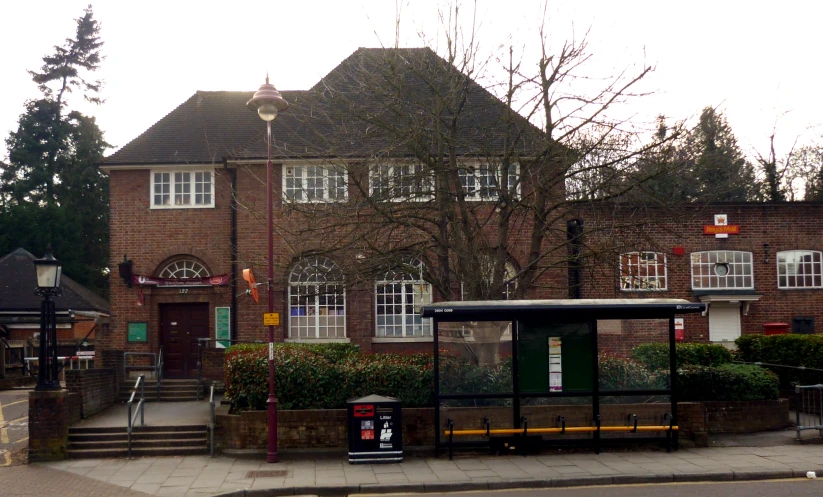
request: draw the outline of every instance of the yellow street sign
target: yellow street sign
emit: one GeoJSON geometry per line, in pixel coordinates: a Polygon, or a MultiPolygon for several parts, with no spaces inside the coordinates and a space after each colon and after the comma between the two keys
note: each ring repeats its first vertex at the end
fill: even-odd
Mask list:
{"type": "Polygon", "coordinates": [[[280,313],[264,313],[263,318],[264,326],[280,326],[280,313]]]}

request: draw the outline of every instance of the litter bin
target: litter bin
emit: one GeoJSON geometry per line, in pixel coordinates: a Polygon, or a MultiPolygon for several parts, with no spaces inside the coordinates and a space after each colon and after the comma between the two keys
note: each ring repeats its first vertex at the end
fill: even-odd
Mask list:
{"type": "Polygon", "coordinates": [[[786,323],[773,322],[775,323],[767,323],[763,324],[764,335],[772,335],[785,334],[789,333],[790,325],[786,323]]]}
{"type": "Polygon", "coordinates": [[[398,399],[376,395],[370,395],[362,398],[349,400],[347,406],[349,453],[349,463],[361,463],[402,462],[403,458],[402,443],[402,418],[401,403],[398,399]]]}

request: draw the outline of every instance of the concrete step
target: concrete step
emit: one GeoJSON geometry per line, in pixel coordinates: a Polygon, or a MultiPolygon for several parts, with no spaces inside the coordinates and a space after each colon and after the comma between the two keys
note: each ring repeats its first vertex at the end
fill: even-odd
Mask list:
{"type": "MultiPolygon", "coordinates": [[[[206,431],[207,425],[176,425],[174,426],[135,426],[132,433],[146,433],[169,432],[206,431]]],[[[124,426],[118,426],[116,427],[73,427],[69,429],[69,434],[90,434],[113,433],[126,433],[128,429],[124,426]]]]}
{"type": "MultiPolygon", "coordinates": [[[[208,433],[206,425],[182,425],[180,426],[152,426],[134,427],[132,434],[132,456],[160,456],[208,454],[208,433]]],[[[126,457],[128,453],[128,435],[126,427],[87,427],[69,428],[67,456],[74,459],[87,458],[126,457]]]]}
{"type": "MultiPolygon", "coordinates": [[[[204,436],[206,430],[188,431],[141,432],[135,430],[132,434],[132,440],[149,441],[157,440],[161,441],[169,439],[182,440],[200,439],[204,436]]],[[[126,431],[118,432],[107,433],[90,433],[82,434],[70,433],[68,439],[69,443],[78,442],[106,442],[127,441],[128,435],[126,431]]]]}
{"type": "MultiPolygon", "coordinates": [[[[132,457],[180,456],[193,455],[201,455],[208,454],[209,450],[207,446],[201,447],[183,447],[151,448],[132,448],[132,457]]],[[[111,448],[107,449],[67,449],[66,453],[68,458],[73,459],[106,458],[124,458],[128,456],[128,450],[119,448],[111,448]]]]}

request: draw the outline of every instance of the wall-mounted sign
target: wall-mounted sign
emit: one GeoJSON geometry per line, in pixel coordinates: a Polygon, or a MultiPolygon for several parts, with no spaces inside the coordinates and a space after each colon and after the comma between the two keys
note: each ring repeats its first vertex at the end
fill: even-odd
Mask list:
{"type": "Polygon", "coordinates": [[[219,275],[196,278],[163,278],[138,275],[132,275],[131,280],[132,284],[143,286],[172,287],[184,287],[225,286],[229,284],[229,275],[219,275]]]}
{"type": "Polygon", "coordinates": [[[264,313],[263,318],[264,326],[280,326],[280,313],[264,313]]]}
{"type": "Polygon", "coordinates": [[[714,225],[704,225],[703,230],[703,235],[713,235],[717,238],[728,238],[729,234],[740,234],[740,225],[728,225],[728,216],[724,214],[718,214],[714,216],[714,225]]]}
{"type": "Polygon", "coordinates": [[[127,325],[127,336],[128,342],[147,342],[147,322],[129,322],[127,325]]]}
{"type": "Polygon", "coordinates": [[[674,323],[675,341],[682,341],[685,339],[684,320],[683,318],[674,318],[674,323]]]}
{"type": "Polygon", "coordinates": [[[230,315],[231,307],[215,307],[215,330],[216,348],[227,348],[230,344],[230,315]]]}

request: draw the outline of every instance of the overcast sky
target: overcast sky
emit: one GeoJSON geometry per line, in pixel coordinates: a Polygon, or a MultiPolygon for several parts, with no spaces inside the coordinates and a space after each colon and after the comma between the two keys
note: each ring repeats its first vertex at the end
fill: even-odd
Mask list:
{"type": "MultiPolygon", "coordinates": [[[[100,23],[105,59],[98,76],[105,80],[102,107],[84,106],[80,95],[69,96],[70,107],[95,115],[109,142],[119,148],[129,142],[199,90],[257,90],[268,71],[279,90],[306,90],[358,47],[394,46],[396,9],[401,8],[400,46],[423,46],[420,32],[434,49],[443,48],[442,26],[438,18],[439,0],[369,0],[284,2],[235,0],[219,2],[174,0],[129,2],[121,0],[98,0],[92,3],[95,17],[100,23]]],[[[552,48],[589,30],[589,52],[593,55],[584,72],[600,78],[649,65],[656,67],[641,89],[657,92],[634,102],[628,111],[641,123],[660,113],[675,119],[694,119],[704,106],[717,106],[726,114],[743,150],[766,152],[771,131],[776,124],[778,155],[787,152],[797,138],[800,144],[812,142],[823,133],[823,101],[821,97],[820,30],[823,2],[736,2],[719,0],[683,2],[595,1],[549,1],[547,24],[552,48]]],[[[26,69],[39,69],[42,57],[75,33],[74,19],[80,17],[89,0],[1,0],[0,5],[3,89],[0,93],[0,132],[4,139],[15,126],[27,100],[40,96],[26,69]]],[[[542,0],[477,0],[478,39],[485,54],[507,45],[526,49],[525,65],[537,62],[527,56],[539,47],[537,32],[542,16],[542,0]]],[[[463,1],[463,10],[469,15],[474,4],[463,1]]]]}

